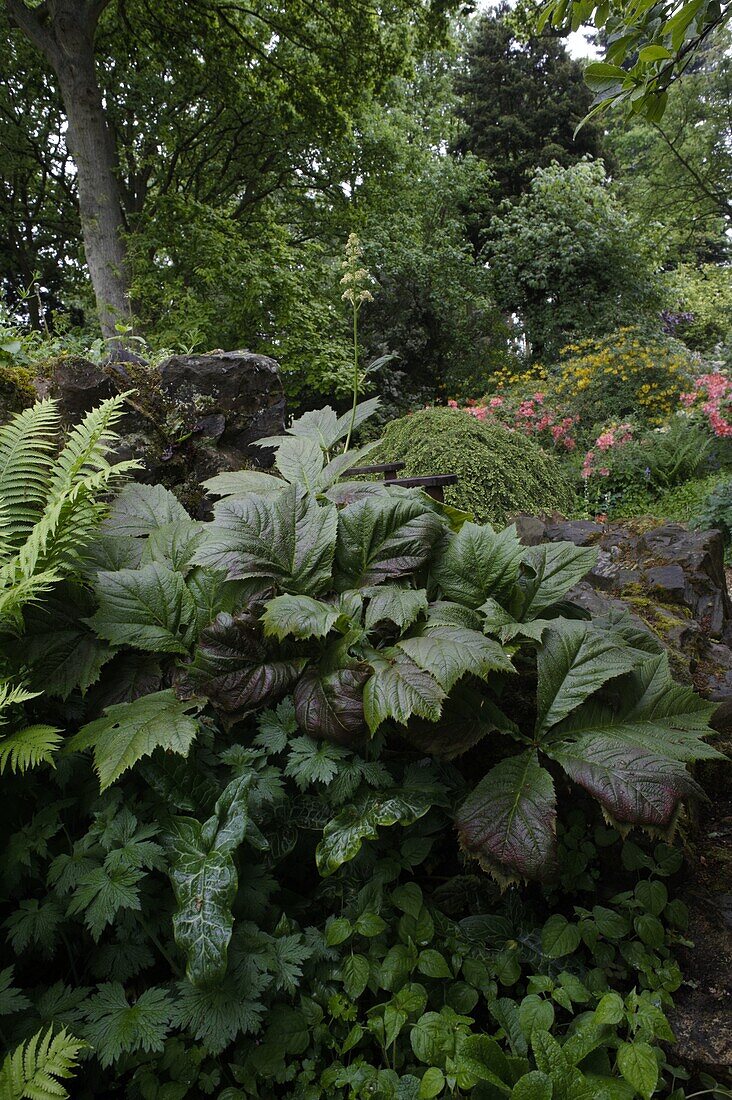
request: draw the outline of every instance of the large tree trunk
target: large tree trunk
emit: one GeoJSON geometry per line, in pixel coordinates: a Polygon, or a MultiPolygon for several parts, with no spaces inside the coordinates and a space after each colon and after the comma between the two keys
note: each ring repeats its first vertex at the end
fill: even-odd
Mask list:
{"type": "Polygon", "coordinates": [[[67,142],[76,166],[80,216],[85,253],[101,326],[105,337],[117,336],[116,324],[130,321],[129,285],[125,245],[122,235],[123,219],[118,182],[115,173],[115,155],[112,139],[105,118],[101,92],[96,74],[94,54],[94,37],[99,16],[109,0],[48,0],[31,10],[22,0],[6,0],[6,6],[11,19],[45,55],[56,75],[68,123],[67,142]]]}

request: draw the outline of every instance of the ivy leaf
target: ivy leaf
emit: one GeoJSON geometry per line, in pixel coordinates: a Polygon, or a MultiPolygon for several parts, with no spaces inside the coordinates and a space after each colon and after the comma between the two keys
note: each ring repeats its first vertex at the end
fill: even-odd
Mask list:
{"type": "Polygon", "coordinates": [[[528,879],[546,879],[556,871],[556,805],[553,785],[550,774],[539,765],[536,751],[530,750],[518,756],[506,758],[488,772],[456,812],[456,824],[461,845],[501,882],[517,881],[521,877],[528,879]]]}
{"type": "Polygon", "coordinates": [[[428,620],[417,627],[409,637],[400,639],[396,646],[407,654],[418,666],[431,674],[445,692],[449,693],[457,681],[468,673],[484,679],[493,672],[515,673],[514,667],[500,644],[480,633],[458,626],[434,624],[428,620]]]}
{"type": "Polygon", "coordinates": [[[446,598],[476,610],[490,597],[500,600],[512,591],[518,579],[520,564],[524,551],[513,525],[497,533],[487,524],[483,525],[467,522],[448,542],[435,570],[435,577],[446,598]]]}
{"type": "Polygon", "coordinates": [[[334,550],[339,516],[331,503],[320,505],[303,489],[293,485],[272,496],[249,495],[242,498],[229,498],[217,504],[213,522],[208,526],[204,543],[196,550],[195,563],[225,570],[229,579],[263,578],[273,581],[286,592],[314,595],[331,588],[334,550]]]}
{"type": "Polygon", "coordinates": [[[336,623],[340,615],[339,609],[309,596],[284,594],[274,598],[267,603],[262,618],[265,636],[276,636],[280,641],[289,636],[299,639],[320,638],[325,637],[336,623]]]}
{"type": "Polygon", "coordinates": [[[594,629],[590,624],[568,620],[557,620],[558,624],[546,631],[544,643],[538,651],[537,664],[538,676],[536,733],[540,735],[564,719],[569,713],[606,682],[631,670],[637,661],[633,651],[621,648],[613,634],[594,629]]]}
{"type": "Polygon", "coordinates": [[[314,738],[323,738],[334,743],[351,747],[363,740],[365,729],[363,689],[370,674],[369,668],[361,667],[340,669],[324,674],[317,666],[307,669],[296,684],[294,692],[295,712],[299,728],[314,738]]]}
{"type": "Polygon", "coordinates": [[[148,535],[159,528],[172,524],[190,522],[190,517],[181,503],[171,492],[159,484],[149,485],[135,483],[126,486],[112,503],[104,528],[116,536],[124,535],[129,538],[134,538],[148,535]]]}
{"type": "Polygon", "coordinates": [[[380,623],[387,621],[393,623],[402,629],[406,629],[421,615],[427,612],[428,605],[427,594],[424,589],[401,588],[395,585],[385,585],[364,590],[364,594],[369,600],[365,616],[365,628],[370,631],[380,623]]]}
{"type": "Polygon", "coordinates": [[[261,627],[255,618],[247,611],[232,615],[222,612],[211,625],[202,632],[193,665],[188,668],[187,677],[194,686],[235,722],[262,704],[274,701],[291,690],[306,664],[305,660],[272,655],[261,637],[261,627]]]}
{"type": "Polygon", "coordinates": [[[339,513],[338,535],[335,559],[335,579],[338,590],[374,585],[408,576],[427,562],[433,545],[444,530],[441,520],[417,497],[412,495],[367,497],[346,506],[339,513]]]}
{"type": "Polygon", "coordinates": [[[326,825],[316,851],[316,861],[320,874],[326,877],[335,872],[343,863],[355,858],[361,848],[363,840],[378,838],[378,828],[399,824],[407,827],[427,813],[433,801],[427,794],[417,791],[401,790],[371,795],[357,805],[348,806],[326,825]]]}
{"type": "Polygon", "coordinates": [[[377,651],[371,651],[367,658],[373,669],[373,674],[366,683],[363,696],[364,712],[367,724],[372,734],[388,717],[405,726],[413,714],[435,722],[440,716],[442,704],[446,697],[444,691],[432,676],[413,662],[407,655],[395,647],[377,651]]]}
{"type": "Polygon", "coordinates": [[[186,653],[188,648],[184,637],[194,618],[195,605],[181,574],[155,562],[137,569],[126,569],[115,572],[99,572],[95,580],[95,589],[100,608],[88,621],[99,636],[117,645],[128,645],[153,652],[186,653]]]}
{"type": "Polygon", "coordinates": [[[623,1077],[636,1091],[645,1100],[649,1100],[655,1091],[658,1083],[659,1068],[654,1049],[647,1043],[636,1040],[632,1042],[624,1042],[619,1045],[617,1059],[618,1067],[623,1077]]]}
{"type": "Polygon", "coordinates": [[[139,697],[130,702],[107,707],[104,716],[82,727],[68,743],[68,751],[80,751],[90,747],[94,748],[94,764],[103,792],[142,757],[151,755],[157,748],[186,756],[199,730],[190,712],[198,710],[199,704],[196,700],[181,702],[170,689],[139,697]]]}
{"type": "Polygon", "coordinates": [[[519,617],[523,620],[536,619],[543,612],[561,600],[592,568],[597,560],[597,550],[592,547],[578,547],[571,543],[552,543],[530,547],[523,552],[523,566],[530,571],[530,575],[523,578],[521,609],[519,617]]]}
{"type": "Polygon", "coordinates": [[[124,1053],[133,1053],[139,1050],[150,1052],[162,1052],[172,1013],[172,1005],[169,994],[161,988],[152,987],[145,990],[130,1004],[121,983],[114,982],[101,985],[98,992],[89,999],[86,1013],[88,1022],[85,1033],[103,1068],[109,1067],[124,1053]]]}
{"type": "Polygon", "coordinates": [[[232,903],[236,895],[238,878],[232,854],[244,837],[248,824],[247,802],[251,775],[234,779],[225,789],[216,803],[214,813],[204,824],[193,818],[174,818],[171,831],[165,839],[173,855],[170,872],[177,907],[173,917],[173,928],[176,942],[186,956],[186,974],[193,986],[220,980],[226,972],[228,947],[233,929],[232,903]]]}

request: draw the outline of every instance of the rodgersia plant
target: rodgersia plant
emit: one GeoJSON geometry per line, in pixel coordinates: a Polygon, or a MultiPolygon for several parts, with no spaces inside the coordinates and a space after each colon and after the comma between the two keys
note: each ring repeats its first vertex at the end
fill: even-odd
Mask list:
{"type": "Polygon", "coordinates": [[[17,704],[30,724],[52,719],[64,737],[47,764],[4,780],[4,928],[15,965],[0,977],[0,1003],[8,1044],[18,1044],[52,1025],[89,1044],[75,1097],[113,1096],[405,1100],[435,1097],[650,1097],[668,1073],[657,1043],[670,1037],[662,1007],[680,979],[669,954],[684,916],[656,883],[674,850],[658,843],[655,861],[633,856],[652,884],[619,902],[611,893],[584,909],[566,899],[573,808],[584,807],[588,834],[611,846],[634,827],[670,837],[684,798],[700,794],[686,763],[717,754],[704,740],[711,707],[671,678],[666,657],[652,638],[623,617],[590,622],[568,597],[593,561],[593,551],[564,544],[523,548],[512,527],[497,533],[415,491],[343,479],[363,450],[339,454],[340,441],[375,405],[368,401],[340,419],[331,408],[304,414],[274,441],[276,472],[221,474],[206,485],[217,499],[211,522],[193,521],[174,496],[159,486],[130,485],[115,499],[101,533],[78,557],[76,571],[24,613],[23,634],[4,655],[37,695],[17,704]],[[561,900],[554,914],[512,889],[500,900],[498,884],[543,879],[561,900]]]}

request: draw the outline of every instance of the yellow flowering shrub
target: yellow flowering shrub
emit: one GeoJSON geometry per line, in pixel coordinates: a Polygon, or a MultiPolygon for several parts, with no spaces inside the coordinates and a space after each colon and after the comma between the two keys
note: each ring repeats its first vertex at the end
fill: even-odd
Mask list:
{"type": "Polygon", "coordinates": [[[631,416],[650,425],[659,425],[678,408],[680,396],[687,388],[692,375],[693,357],[676,341],[662,337],[649,337],[635,327],[624,327],[605,337],[586,339],[564,347],[560,355],[560,361],[552,375],[551,388],[556,397],[586,424],[631,416]]]}

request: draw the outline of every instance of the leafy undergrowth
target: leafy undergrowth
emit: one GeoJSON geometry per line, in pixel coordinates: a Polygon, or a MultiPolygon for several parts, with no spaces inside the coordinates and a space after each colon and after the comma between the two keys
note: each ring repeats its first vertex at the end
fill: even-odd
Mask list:
{"type": "Polygon", "coordinates": [[[339,453],[348,422],[325,410],[302,416],[275,445],[278,475],[252,471],[221,475],[207,484],[218,500],[211,523],[192,521],[176,498],[159,486],[127,486],[113,503],[105,523],[80,529],[71,564],[23,612],[22,630],[8,622],[2,652],[5,675],[24,690],[7,708],[4,796],[4,927],[16,962],[1,974],[0,1003],[7,1046],[66,1032],[84,1045],[73,1095],[173,1100],[184,1097],[421,1100],[446,1097],[582,1100],[684,1095],[684,1073],[666,1058],[673,1037],[664,1014],[683,978],[673,957],[689,916],[668,888],[682,861],[671,841],[685,798],[701,794],[686,765],[718,754],[705,740],[711,707],[672,677],[658,642],[624,618],[588,621],[566,596],[592,563],[594,551],[561,544],[524,549],[511,528],[498,533],[414,491],[340,479],[366,452],[339,453]],[[30,750],[39,727],[55,731],[39,758],[30,750]]]}

